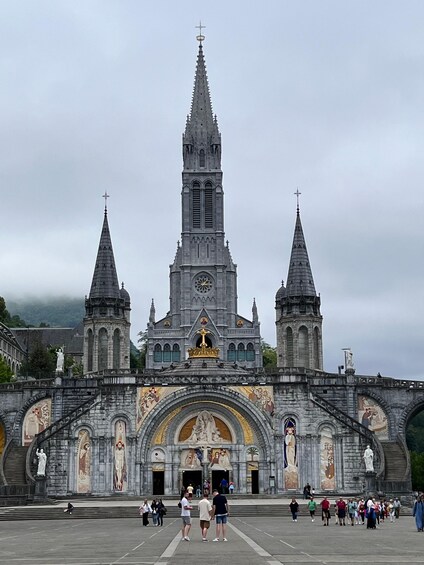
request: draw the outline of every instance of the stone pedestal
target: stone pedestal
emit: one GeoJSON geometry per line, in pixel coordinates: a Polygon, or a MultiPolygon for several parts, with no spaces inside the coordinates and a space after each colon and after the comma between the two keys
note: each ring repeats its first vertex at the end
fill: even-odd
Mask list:
{"type": "Polygon", "coordinates": [[[47,497],[46,478],[45,476],[36,476],[35,479],[36,482],[35,485],[34,502],[40,502],[44,501],[47,497]]]}
{"type": "Polygon", "coordinates": [[[376,493],[376,472],[372,471],[366,471],[365,476],[365,491],[367,495],[375,495],[376,493]]]}

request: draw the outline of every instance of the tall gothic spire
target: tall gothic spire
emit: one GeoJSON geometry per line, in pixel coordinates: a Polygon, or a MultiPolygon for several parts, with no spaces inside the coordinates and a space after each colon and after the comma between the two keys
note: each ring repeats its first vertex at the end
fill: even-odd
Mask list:
{"type": "Polygon", "coordinates": [[[120,291],[116,269],[114,256],[108,222],[107,210],[105,208],[103,225],[99,245],[95,267],[89,297],[90,299],[97,298],[120,298],[120,291]]]}
{"type": "Polygon", "coordinates": [[[190,113],[187,118],[185,130],[183,137],[183,147],[184,169],[220,169],[221,143],[221,138],[218,127],[217,118],[213,114],[210,94],[202,43],[200,40],[190,113]]]}
{"type": "Polygon", "coordinates": [[[292,297],[297,296],[316,296],[316,292],[315,288],[306,245],[300,216],[299,207],[298,207],[291,255],[286,287],[287,295],[292,297]]]}

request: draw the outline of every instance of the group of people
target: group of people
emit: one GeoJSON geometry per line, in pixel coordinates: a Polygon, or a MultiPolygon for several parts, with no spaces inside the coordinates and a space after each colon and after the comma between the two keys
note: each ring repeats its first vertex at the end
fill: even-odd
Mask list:
{"type": "Polygon", "coordinates": [[[150,522],[149,521],[149,516],[151,515],[153,523],[153,526],[163,526],[163,518],[167,511],[167,510],[161,499],[155,500],[154,498],[150,505],[146,498],[139,508],[139,512],[142,518],[142,522],[143,526],[148,526],[150,522]]]}
{"type": "MultiPolygon", "coordinates": [[[[212,504],[209,499],[209,491],[204,489],[203,498],[198,503],[201,534],[203,542],[208,542],[208,532],[212,520],[216,521],[216,537],[211,541],[218,542],[222,539],[223,542],[227,542],[226,531],[226,525],[228,520],[229,510],[228,501],[224,494],[220,494],[216,488],[213,492],[212,504]]],[[[189,533],[192,525],[191,518],[191,512],[193,508],[188,497],[187,490],[178,505],[181,509],[182,526],[181,533],[181,541],[190,541],[189,533]]]]}
{"type": "MultiPolygon", "coordinates": [[[[400,513],[401,504],[398,498],[387,500],[380,500],[370,497],[367,500],[350,498],[346,501],[341,497],[334,503],[334,512],[336,519],[336,525],[345,526],[350,523],[350,526],[366,524],[368,529],[376,529],[380,523],[387,519],[393,522],[399,517],[400,513]]],[[[320,503],[322,521],[324,526],[330,526],[331,510],[331,504],[326,496],[320,503]]],[[[418,531],[423,531],[424,509],[424,494],[420,497],[421,507],[416,502],[416,510],[414,506],[414,516],[418,516],[418,520],[417,525],[418,531]],[[419,528],[419,519],[421,525],[419,528]]],[[[311,495],[308,501],[307,506],[312,522],[314,522],[318,505],[313,496],[311,495]]],[[[289,506],[293,521],[296,523],[299,511],[299,505],[295,498],[292,498],[289,506]]]]}

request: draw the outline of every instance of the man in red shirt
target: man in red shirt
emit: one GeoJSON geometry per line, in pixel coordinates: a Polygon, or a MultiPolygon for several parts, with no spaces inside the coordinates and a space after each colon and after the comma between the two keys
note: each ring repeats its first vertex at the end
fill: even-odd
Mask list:
{"type": "Polygon", "coordinates": [[[330,514],[330,503],[326,496],[321,502],[320,504],[322,509],[322,517],[323,525],[325,526],[329,526],[330,514]]]}
{"type": "Polygon", "coordinates": [[[341,526],[345,526],[346,525],[345,521],[346,513],[346,503],[341,496],[340,498],[336,503],[337,512],[339,525],[341,526]]]}

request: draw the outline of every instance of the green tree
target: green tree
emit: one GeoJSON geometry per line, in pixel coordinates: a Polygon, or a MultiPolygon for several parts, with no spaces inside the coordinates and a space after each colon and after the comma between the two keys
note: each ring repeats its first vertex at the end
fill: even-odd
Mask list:
{"type": "Polygon", "coordinates": [[[53,377],[56,366],[56,351],[54,348],[47,350],[40,342],[36,343],[27,363],[22,364],[20,372],[21,375],[26,375],[40,379],[53,377]]]}
{"type": "Polygon", "coordinates": [[[0,296],[0,322],[9,327],[27,327],[27,325],[24,320],[22,320],[18,315],[11,316],[9,312],[6,307],[6,303],[4,298],[0,296]]]}
{"type": "Polygon", "coordinates": [[[411,467],[412,489],[419,491],[424,491],[424,453],[417,453],[413,451],[410,453],[411,459],[411,467]]]}
{"type": "Polygon", "coordinates": [[[277,368],[277,353],[276,348],[270,345],[262,339],[261,341],[261,345],[263,360],[263,366],[269,369],[273,369],[277,368]]]}
{"type": "Polygon", "coordinates": [[[13,373],[12,371],[5,361],[1,355],[0,357],[0,383],[5,383],[9,382],[14,379],[13,378],[13,373]]]}

